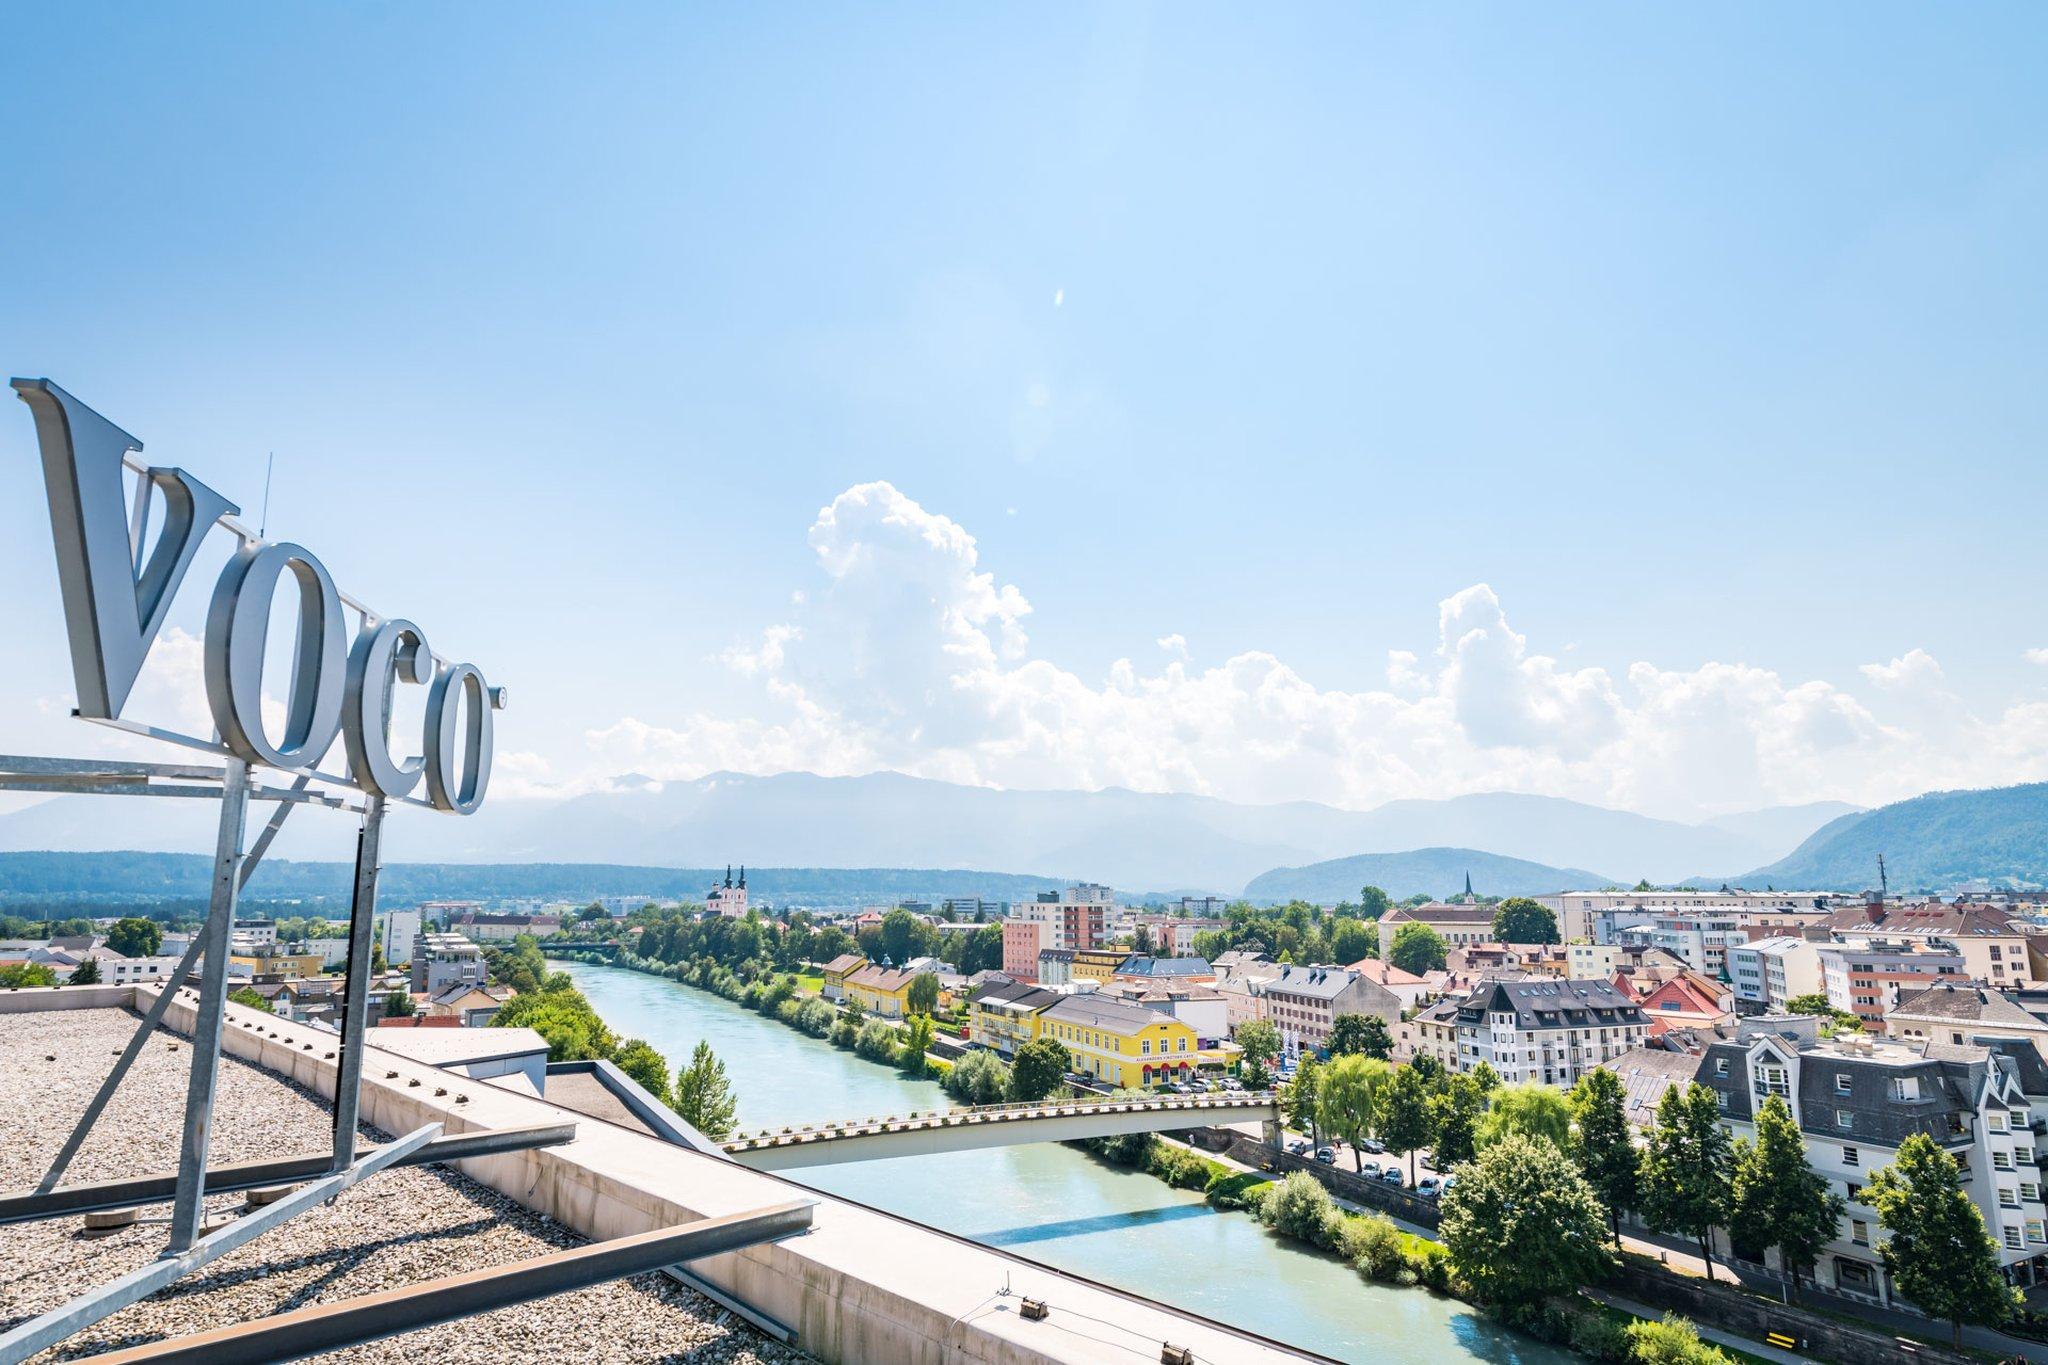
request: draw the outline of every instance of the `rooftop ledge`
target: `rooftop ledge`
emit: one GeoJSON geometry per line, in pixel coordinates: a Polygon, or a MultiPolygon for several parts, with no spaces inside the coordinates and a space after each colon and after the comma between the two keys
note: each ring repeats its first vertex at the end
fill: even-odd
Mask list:
{"type": "MultiPolygon", "coordinates": [[[[1142,1358],[1157,1359],[1163,1344],[1187,1347],[1198,1360],[1217,1362],[1323,1361],[1327,1358],[870,1208],[495,1086],[471,1082],[380,1047],[373,1030],[363,1072],[361,1108],[363,1120],[392,1133],[439,1121],[448,1133],[572,1121],[579,1129],[573,1143],[459,1162],[461,1173],[598,1241],[705,1218],[738,1213],[801,1196],[817,1200],[811,1232],[803,1236],[692,1263],[692,1274],[797,1332],[796,1346],[824,1361],[973,1362],[1008,1365],[1102,1359],[1105,1333],[1142,1358]],[[1017,1306],[1026,1297],[1043,1301],[1051,1311],[1042,1321],[1023,1320],[1017,1306]]],[[[228,1004],[223,1050],[332,1098],[336,1034],[228,1004]]],[[[131,985],[0,991],[0,1015],[56,1008],[148,1008],[161,986],[131,985]]],[[[189,995],[170,1004],[164,1025],[189,1034],[197,1007],[189,995]]]]}

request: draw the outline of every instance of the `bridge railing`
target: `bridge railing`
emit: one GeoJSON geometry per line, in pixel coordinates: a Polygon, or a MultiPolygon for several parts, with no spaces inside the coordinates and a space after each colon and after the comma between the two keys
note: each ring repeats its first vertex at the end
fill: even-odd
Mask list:
{"type": "Polygon", "coordinates": [[[1274,1091],[1137,1098],[1089,1097],[971,1106],[845,1121],[818,1123],[740,1133],[723,1144],[727,1151],[742,1151],[832,1139],[1006,1121],[1020,1118],[1072,1116],[1081,1114],[1168,1111],[1204,1111],[1268,1108],[1279,1102],[1274,1091]]]}

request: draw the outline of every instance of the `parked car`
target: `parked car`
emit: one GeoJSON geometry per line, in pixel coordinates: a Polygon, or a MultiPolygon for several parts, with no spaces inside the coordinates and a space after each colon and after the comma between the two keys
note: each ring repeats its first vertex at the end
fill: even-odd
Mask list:
{"type": "Polygon", "coordinates": [[[1229,1092],[1242,1092],[1245,1088],[1236,1077],[1226,1077],[1220,1081],[1220,1089],[1229,1092]]]}
{"type": "Polygon", "coordinates": [[[1405,1185],[1405,1180],[1399,1168],[1390,1166],[1382,1169],[1378,1172],[1378,1177],[1382,1182],[1394,1185],[1398,1187],[1405,1185]]]}
{"type": "Polygon", "coordinates": [[[1286,1143],[1286,1150],[1289,1154],[1299,1156],[1308,1153],[1310,1149],[1310,1143],[1304,1139],[1298,1139],[1286,1143]]]}
{"type": "Polygon", "coordinates": [[[1415,1188],[1416,1193],[1427,1198],[1437,1198],[1440,1192],[1440,1183],[1438,1178],[1434,1176],[1424,1176],[1418,1182],[1415,1188]]]}
{"type": "Polygon", "coordinates": [[[1324,1164],[1336,1164],[1336,1154],[1332,1148],[1325,1146],[1316,1149],[1314,1156],[1315,1160],[1324,1164]]]}
{"type": "Polygon", "coordinates": [[[1378,1139],[1367,1137],[1359,1143],[1360,1150],[1366,1153],[1376,1155],[1384,1154],[1386,1149],[1383,1143],[1378,1139]]]}
{"type": "Polygon", "coordinates": [[[1439,1193],[1447,1193],[1456,1186],[1458,1177],[1454,1174],[1442,1177],[1439,1187],[1439,1193]]]}

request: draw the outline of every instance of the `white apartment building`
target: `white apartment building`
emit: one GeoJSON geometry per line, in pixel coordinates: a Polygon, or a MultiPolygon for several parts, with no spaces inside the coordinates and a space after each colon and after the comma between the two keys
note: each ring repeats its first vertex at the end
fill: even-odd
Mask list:
{"type": "Polygon", "coordinates": [[[1843,936],[1840,942],[1816,946],[1825,993],[1832,1007],[1857,1014],[1870,1029],[1882,1031],[1884,1016],[1904,995],[1915,995],[1941,978],[1966,978],[1965,957],[1944,940],[1932,938],[1922,940],[1843,936]]]}
{"type": "Polygon", "coordinates": [[[1449,1070],[1469,1073],[1483,1060],[1507,1083],[1534,1082],[1568,1088],[1589,1070],[1648,1040],[1650,1023],[1641,1007],[1607,980],[1483,980],[1468,996],[1443,1000],[1416,1015],[1403,1035],[1414,1055],[1432,1055],[1449,1070]]]}
{"type": "Polygon", "coordinates": [[[1251,987],[1261,999],[1260,1012],[1279,1029],[1284,1050],[1290,1054],[1325,1048],[1336,1017],[1343,1014],[1378,1016],[1392,1030],[1402,1014],[1402,1002],[1391,991],[1357,972],[1334,966],[1281,965],[1276,975],[1251,987]]]}
{"type": "Polygon", "coordinates": [[[1743,890],[1711,891],[1680,889],[1667,891],[1572,891],[1533,898],[1550,907],[1558,917],[1561,936],[1567,941],[1583,939],[1598,943],[1609,942],[1615,922],[1654,918],[1667,912],[1738,914],[1746,924],[1797,926],[1823,919],[1832,897],[1826,892],[1754,892],[1743,890]]]}
{"type": "Polygon", "coordinates": [[[1685,913],[1661,915],[1645,924],[1615,925],[1609,942],[1661,948],[1698,973],[1719,979],[1728,979],[1726,955],[1731,947],[1747,944],[1750,940],[1736,916],[1724,914],[1685,913]]]}
{"type": "Polygon", "coordinates": [[[2003,991],[2026,990],[2041,984],[2034,974],[2023,925],[2001,910],[1933,901],[1913,904],[1869,903],[1836,912],[1826,922],[1834,937],[1881,935],[1889,939],[1939,940],[1962,955],[1968,975],[2003,991]]]}
{"type": "Polygon", "coordinates": [[[111,984],[127,984],[165,980],[173,975],[183,954],[176,955],[133,958],[102,958],[100,964],[103,980],[111,984]]]}
{"type": "Polygon", "coordinates": [[[1906,1136],[1926,1133],[1963,1166],[1964,1190],[1977,1205],[2014,1283],[2034,1283],[2048,1249],[2048,1212],[2044,1207],[2033,1115],[2048,1111],[2048,1069],[2037,1052],[2016,1039],[1911,1044],[1862,1036],[1820,1043],[1817,1018],[1778,1020],[1746,1026],[1737,1040],[1708,1046],[1693,1080],[1714,1090],[1728,1128],[1738,1136],[1754,1135],[1754,1115],[1770,1094],[1784,1099],[1800,1123],[1810,1164],[1848,1203],[1837,1238],[1820,1257],[1815,1278],[1837,1291],[1889,1305],[1893,1291],[1875,1246],[1881,1239],[1876,1212],[1861,1197],[1870,1173],[1890,1163],[1906,1136]]]}
{"type": "Polygon", "coordinates": [[[388,911],[385,916],[383,943],[384,957],[388,966],[402,966],[410,963],[414,940],[422,930],[422,916],[418,909],[388,911]]]}
{"type": "Polygon", "coordinates": [[[1737,1009],[1743,1013],[1783,1013],[1789,999],[1824,992],[1818,949],[1823,946],[1802,938],[1780,936],[1728,946],[1725,957],[1737,1009]]]}

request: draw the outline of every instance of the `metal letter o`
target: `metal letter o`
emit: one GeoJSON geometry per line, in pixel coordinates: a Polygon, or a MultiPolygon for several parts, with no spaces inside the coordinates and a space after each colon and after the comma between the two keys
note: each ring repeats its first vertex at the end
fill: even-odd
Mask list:
{"type": "Polygon", "coordinates": [[[339,596],[329,572],[309,551],[293,543],[276,543],[241,549],[222,573],[209,608],[205,647],[204,675],[209,706],[224,743],[248,761],[288,770],[309,768],[328,751],[340,727],[344,695],[347,643],[339,596]],[[271,744],[262,720],[262,680],[270,613],[279,580],[287,570],[297,579],[299,606],[295,655],[282,744],[271,744]]]}
{"type": "Polygon", "coordinates": [[[502,694],[488,687],[476,666],[466,663],[442,669],[431,686],[426,709],[424,744],[429,801],[440,810],[469,815],[482,805],[491,773],[493,738],[492,710],[502,703],[502,694]],[[467,700],[464,731],[465,751],[460,786],[456,788],[456,724],[467,700]]]}
{"type": "Polygon", "coordinates": [[[430,683],[434,672],[433,658],[420,629],[410,621],[392,618],[362,630],[350,654],[344,715],[343,737],[353,778],[366,791],[392,799],[405,797],[419,781],[426,763],[423,756],[395,762],[390,755],[388,729],[391,689],[395,675],[417,684],[430,683]]]}

